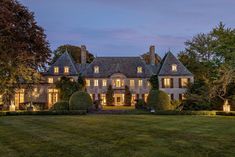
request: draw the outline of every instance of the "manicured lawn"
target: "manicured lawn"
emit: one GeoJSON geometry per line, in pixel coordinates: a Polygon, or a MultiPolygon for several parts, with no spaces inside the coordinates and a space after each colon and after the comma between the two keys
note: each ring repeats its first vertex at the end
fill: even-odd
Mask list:
{"type": "Polygon", "coordinates": [[[89,115],[85,116],[8,116],[0,117],[0,156],[5,157],[16,156],[27,157],[31,156],[35,157],[40,156],[46,157],[55,156],[69,157],[73,156],[80,157],[153,157],[169,156],[196,157],[205,157],[209,156],[216,157],[221,157],[226,156],[230,157],[235,156],[235,117],[228,117],[188,116],[165,116],[143,115],[89,115]]]}

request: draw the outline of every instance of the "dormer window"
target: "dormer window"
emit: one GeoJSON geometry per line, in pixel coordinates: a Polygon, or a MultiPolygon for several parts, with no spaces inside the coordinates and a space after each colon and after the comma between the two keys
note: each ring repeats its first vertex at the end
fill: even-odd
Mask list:
{"type": "Polygon", "coordinates": [[[59,67],[55,66],[57,67],[54,67],[54,73],[57,74],[59,73],[59,67]]]}
{"type": "Polygon", "coordinates": [[[172,64],[172,71],[175,72],[177,71],[177,65],[176,64],[172,64]]]}
{"type": "Polygon", "coordinates": [[[142,67],[138,66],[140,67],[137,67],[137,73],[142,73],[142,67]]]}
{"type": "Polygon", "coordinates": [[[69,68],[70,67],[66,66],[64,68],[64,73],[67,74],[69,73],[69,68]]]}
{"type": "Polygon", "coordinates": [[[98,74],[99,72],[99,68],[100,67],[96,66],[94,68],[94,73],[98,74]]]}

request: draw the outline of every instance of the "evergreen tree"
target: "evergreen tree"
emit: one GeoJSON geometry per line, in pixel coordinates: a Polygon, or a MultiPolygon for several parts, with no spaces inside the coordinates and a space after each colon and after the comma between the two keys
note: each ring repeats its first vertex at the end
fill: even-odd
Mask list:
{"type": "Polygon", "coordinates": [[[150,79],[149,78],[150,85],[151,83],[151,87],[154,91],[155,90],[159,89],[159,83],[158,76],[156,75],[152,75],[150,79]]]}
{"type": "Polygon", "coordinates": [[[107,106],[113,106],[114,104],[114,92],[111,84],[110,86],[109,84],[106,95],[106,100],[107,106]]]}
{"type": "Polygon", "coordinates": [[[128,86],[125,86],[125,91],[124,102],[126,106],[131,106],[131,98],[132,96],[130,90],[128,86]]]}

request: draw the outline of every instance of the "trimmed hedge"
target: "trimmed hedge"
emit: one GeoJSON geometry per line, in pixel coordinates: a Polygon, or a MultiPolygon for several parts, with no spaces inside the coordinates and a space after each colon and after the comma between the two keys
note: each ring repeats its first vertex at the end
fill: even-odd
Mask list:
{"type": "Polygon", "coordinates": [[[70,97],[69,104],[69,109],[72,110],[87,110],[91,108],[93,104],[92,100],[89,94],[85,92],[79,91],[77,92],[76,92],[70,97]]]}
{"type": "Polygon", "coordinates": [[[51,110],[53,110],[58,111],[69,110],[69,103],[66,101],[58,101],[60,102],[56,102],[52,107],[51,110]]]}
{"type": "Polygon", "coordinates": [[[172,108],[168,94],[160,90],[151,90],[149,93],[149,94],[147,98],[147,103],[148,107],[153,108],[156,110],[171,110],[172,108]]]}
{"type": "Polygon", "coordinates": [[[28,115],[84,115],[88,112],[84,110],[65,111],[65,110],[63,111],[12,111],[0,112],[0,116],[13,116],[28,115]]]}

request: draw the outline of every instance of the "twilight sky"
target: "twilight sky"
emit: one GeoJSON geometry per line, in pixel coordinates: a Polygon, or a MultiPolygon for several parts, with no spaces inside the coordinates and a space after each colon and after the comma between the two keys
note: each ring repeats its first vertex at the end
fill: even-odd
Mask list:
{"type": "Polygon", "coordinates": [[[235,0],[20,0],[20,2],[34,12],[38,24],[45,29],[52,50],[56,49],[59,45],[66,44],[80,45],[85,44],[90,52],[98,56],[136,56],[148,51],[150,44],[156,45],[156,50],[161,57],[169,49],[175,53],[175,54],[184,49],[184,42],[189,39],[194,35],[203,32],[205,33],[209,31],[221,21],[225,23],[228,27],[235,27],[235,0]]]}

